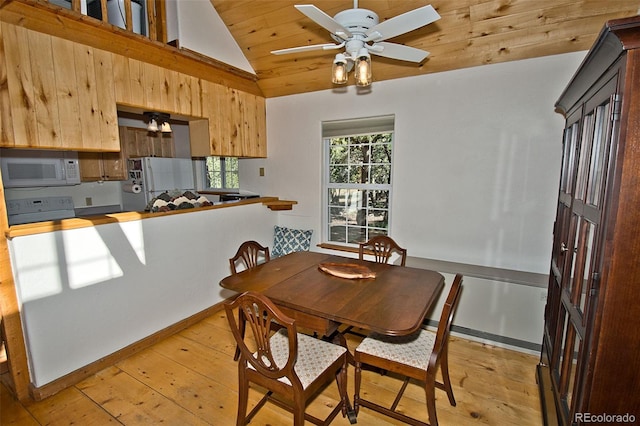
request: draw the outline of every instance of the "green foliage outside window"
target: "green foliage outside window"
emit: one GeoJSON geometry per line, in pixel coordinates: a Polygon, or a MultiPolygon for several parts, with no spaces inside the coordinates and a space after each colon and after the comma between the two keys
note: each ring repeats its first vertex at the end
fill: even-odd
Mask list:
{"type": "Polygon", "coordinates": [[[376,235],[384,235],[388,234],[391,181],[392,147],[392,133],[381,133],[334,138],[328,139],[328,203],[329,241],[355,244],[367,240],[376,235]]]}
{"type": "Polygon", "coordinates": [[[238,158],[234,157],[224,157],[212,156],[206,158],[206,176],[208,187],[218,189],[235,189],[239,188],[238,162],[238,158]]]}

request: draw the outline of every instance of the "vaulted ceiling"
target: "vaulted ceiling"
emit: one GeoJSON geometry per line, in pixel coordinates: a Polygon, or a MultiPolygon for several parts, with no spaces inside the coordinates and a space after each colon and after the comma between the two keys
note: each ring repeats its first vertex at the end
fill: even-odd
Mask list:
{"type": "MultiPolygon", "coordinates": [[[[441,16],[440,20],[389,41],[429,51],[431,55],[421,64],[393,60],[372,55],[373,82],[411,76],[589,49],[607,20],[637,15],[640,9],[640,0],[359,0],[358,6],[376,12],[382,21],[430,3],[441,16]]],[[[210,0],[257,74],[259,86],[266,98],[333,88],[330,75],[335,51],[314,51],[278,56],[270,54],[272,50],[333,42],[327,31],[294,8],[294,4],[313,4],[331,16],[354,5],[353,0],[210,0]]]]}

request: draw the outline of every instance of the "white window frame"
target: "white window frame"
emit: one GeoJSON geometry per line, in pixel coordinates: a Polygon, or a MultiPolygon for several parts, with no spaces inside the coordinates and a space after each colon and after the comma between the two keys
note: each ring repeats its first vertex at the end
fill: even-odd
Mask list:
{"type": "MultiPolygon", "coordinates": [[[[226,163],[229,158],[238,158],[234,157],[230,157],[210,156],[220,158],[221,162],[221,169],[220,171],[221,175],[222,187],[215,187],[207,186],[206,189],[211,190],[235,190],[239,189],[239,168],[235,171],[237,176],[238,183],[238,187],[229,187],[227,184],[227,167],[226,163]]],[[[205,157],[203,164],[202,172],[203,184],[209,184],[207,165],[207,157],[205,157]]]]}
{"type": "Polygon", "coordinates": [[[392,210],[395,140],[394,126],[395,116],[386,116],[326,122],[322,123],[323,160],[322,165],[322,220],[322,241],[331,244],[350,246],[357,246],[357,244],[330,240],[331,235],[329,219],[329,192],[330,188],[345,189],[374,190],[383,190],[388,191],[387,222],[386,234],[391,235],[392,221],[392,210]],[[391,180],[390,184],[330,184],[330,142],[333,137],[347,137],[374,134],[378,133],[391,133],[391,159],[390,164],[391,168],[390,175],[391,180]]]}

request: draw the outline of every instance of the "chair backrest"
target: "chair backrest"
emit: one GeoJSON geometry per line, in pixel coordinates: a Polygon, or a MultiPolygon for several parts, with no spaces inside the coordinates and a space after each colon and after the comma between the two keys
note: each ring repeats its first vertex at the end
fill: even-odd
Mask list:
{"type": "Polygon", "coordinates": [[[246,269],[250,269],[258,265],[262,257],[264,262],[270,261],[270,253],[268,247],[264,247],[255,241],[247,241],[242,243],[235,255],[235,256],[229,259],[232,275],[237,273],[236,264],[240,259],[246,269]]]}
{"type": "Polygon", "coordinates": [[[462,288],[463,274],[456,274],[442,311],[436,335],[436,338],[431,356],[429,362],[428,369],[436,368],[441,354],[443,353],[447,346],[454,315],[457,308],[462,288]]]}
{"type": "Polygon", "coordinates": [[[359,259],[364,260],[365,252],[370,251],[374,255],[376,263],[388,263],[391,256],[394,251],[398,252],[401,257],[401,265],[405,267],[406,263],[407,250],[399,246],[391,237],[384,235],[379,235],[371,238],[369,241],[359,244],[359,259]]]}
{"type": "Polygon", "coordinates": [[[240,350],[240,363],[248,363],[261,375],[276,380],[282,377],[288,377],[291,383],[300,385],[300,381],[294,370],[298,351],[297,330],[293,319],[287,316],[269,299],[263,294],[252,292],[245,292],[236,298],[233,302],[229,302],[224,305],[228,321],[233,335],[240,350]],[[276,329],[281,334],[286,328],[288,351],[276,351],[280,354],[288,353],[287,360],[274,358],[274,354],[271,337],[276,329]],[[236,319],[233,311],[238,308],[238,318],[236,319]],[[247,342],[254,342],[255,348],[248,346],[247,342]]]}

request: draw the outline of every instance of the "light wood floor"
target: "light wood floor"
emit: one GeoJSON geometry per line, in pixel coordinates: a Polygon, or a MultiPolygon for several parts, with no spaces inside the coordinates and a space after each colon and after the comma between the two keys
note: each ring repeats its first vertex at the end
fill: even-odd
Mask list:
{"type": "MultiPolygon", "coordinates": [[[[4,386],[0,384],[0,425],[97,425],[112,424],[135,425],[161,424],[172,425],[235,425],[237,397],[237,371],[233,356],[235,347],[224,313],[221,311],[199,323],[43,401],[23,405],[15,401],[4,386]]],[[[534,374],[538,357],[452,337],[450,344],[450,371],[457,407],[450,406],[444,392],[436,391],[438,417],[441,425],[538,425],[542,423],[539,399],[534,374]]],[[[363,390],[370,398],[390,403],[401,383],[396,377],[365,371],[363,375],[363,390]]],[[[400,405],[402,410],[427,421],[423,392],[416,384],[411,384],[400,405]]],[[[291,415],[280,408],[267,404],[252,421],[253,425],[291,425],[291,415]]],[[[324,417],[337,402],[337,390],[334,381],[313,402],[307,411],[318,417],[324,417]]],[[[398,424],[363,407],[358,417],[358,424],[367,426],[398,424]]],[[[349,369],[349,395],[353,397],[353,367],[349,369]]],[[[349,421],[339,415],[331,425],[348,425],[349,421]]],[[[260,397],[253,389],[250,394],[250,406],[254,405],[260,397]]],[[[348,335],[350,348],[356,346],[359,338],[348,335]]]]}

